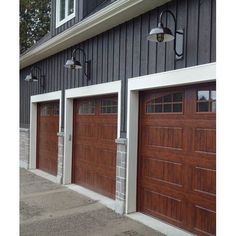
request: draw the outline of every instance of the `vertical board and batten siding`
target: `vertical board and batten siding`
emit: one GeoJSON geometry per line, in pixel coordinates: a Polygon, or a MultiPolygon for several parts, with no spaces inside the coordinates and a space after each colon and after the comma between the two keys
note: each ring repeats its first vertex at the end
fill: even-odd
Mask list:
{"type": "MultiPolygon", "coordinates": [[[[216,0],[175,0],[158,8],[152,10],[129,21],[124,23],[70,48],[66,49],[35,64],[41,67],[46,77],[46,86],[45,93],[60,90],[119,80],[122,80],[122,100],[121,135],[126,132],[127,79],[138,76],[171,70],[213,62],[216,60],[216,16],[215,12],[216,6],[216,0]],[[170,9],[175,13],[177,20],[177,28],[184,28],[185,32],[184,39],[184,58],[176,62],[173,48],[173,42],[165,44],[158,44],[147,41],[146,38],[151,28],[156,27],[159,13],[166,8],[170,9]],[[71,57],[71,52],[75,46],[79,46],[85,50],[88,58],[92,60],[91,80],[87,82],[82,70],[76,71],[69,70],[64,67],[66,60],[71,57]]],[[[21,70],[20,77],[20,127],[29,127],[30,99],[31,95],[39,94],[44,92],[38,83],[28,83],[23,80],[28,73],[31,66],[21,70]]],[[[174,28],[173,20],[169,15],[164,17],[164,23],[168,22],[168,27],[174,28]]]]}
{"type": "Polygon", "coordinates": [[[115,1],[117,0],[78,0],[83,2],[83,16],[84,18],[88,16],[93,14],[103,8],[115,1]]]}

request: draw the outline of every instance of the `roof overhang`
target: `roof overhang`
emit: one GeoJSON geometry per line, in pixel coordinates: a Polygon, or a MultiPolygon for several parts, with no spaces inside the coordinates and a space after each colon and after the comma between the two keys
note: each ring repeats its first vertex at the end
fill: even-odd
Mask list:
{"type": "Polygon", "coordinates": [[[118,0],[104,8],[92,15],[79,22],[70,28],[66,30],[33,49],[28,52],[20,57],[20,67],[21,69],[59,52],[67,48],[86,40],[95,36],[120,24],[129,20],[154,8],[164,4],[172,0],[118,0]]]}

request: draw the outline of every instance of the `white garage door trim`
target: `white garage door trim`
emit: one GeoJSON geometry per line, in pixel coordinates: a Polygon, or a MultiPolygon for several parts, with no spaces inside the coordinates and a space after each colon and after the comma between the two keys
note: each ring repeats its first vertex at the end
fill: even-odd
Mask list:
{"type": "Polygon", "coordinates": [[[128,84],[128,103],[127,126],[127,136],[128,140],[127,145],[127,170],[126,177],[127,175],[126,188],[126,214],[136,212],[136,204],[137,182],[137,159],[138,155],[137,151],[138,145],[138,125],[139,103],[139,90],[152,89],[177,86],[184,85],[189,85],[199,83],[214,81],[216,78],[216,63],[211,63],[209,64],[181,69],[168,72],[159,73],[140,77],[129,79],[128,84]]]}
{"type": "MultiPolygon", "coordinates": [[[[52,101],[59,100],[59,128],[58,132],[62,131],[61,130],[61,125],[62,97],[62,92],[60,91],[55,91],[57,92],[53,92],[37,95],[31,96],[30,105],[30,151],[29,168],[33,170],[36,169],[36,157],[37,137],[37,103],[42,102],[52,101]]],[[[60,180],[55,179],[54,182],[58,182],[60,180]]]]}
{"type": "Polygon", "coordinates": [[[72,152],[73,122],[73,99],[76,98],[88,97],[102,95],[114,94],[118,94],[118,104],[117,123],[118,121],[117,128],[117,139],[120,134],[120,126],[121,104],[121,81],[110,82],[101,84],[88,86],[84,87],[69,89],[65,91],[65,123],[64,128],[65,126],[64,135],[64,165],[63,184],[71,184],[72,164],[72,152]]]}

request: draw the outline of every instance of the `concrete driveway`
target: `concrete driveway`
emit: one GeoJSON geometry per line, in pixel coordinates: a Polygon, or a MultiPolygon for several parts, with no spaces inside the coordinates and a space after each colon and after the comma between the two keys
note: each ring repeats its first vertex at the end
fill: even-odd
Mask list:
{"type": "Polygon", "coordinates": [[[23,236],[29,235],[46,236],[52,235],[59,236],[90,236],[94,235],[99,236],[103,235],[106,236],[153,236],[162,236],[164,235],[126,217],[118,215],[113,211],[107,208],[101,204],[61,185],[53,183],[30,172],[22,169],[20,171],[20,235],[23,236]]]}

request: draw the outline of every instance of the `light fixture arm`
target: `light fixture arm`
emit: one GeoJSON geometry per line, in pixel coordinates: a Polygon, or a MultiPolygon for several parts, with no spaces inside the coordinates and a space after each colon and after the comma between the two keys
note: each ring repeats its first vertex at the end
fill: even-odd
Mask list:
{"type": "Polygon", "coordinates": [[[42,75],[42,69],[40,67],[36,66],[32,66],[30,70],[32,74],[33,72],[33,70],[37,70],[39,73],[39,78],[40,88],[41,86],[44,90],[45,88],[45,75],[42,75]]]}
{"type": "Polygon", "coordinates": [[[178,34],[183,35],[183,32],[178,31],[176,30],[177,28],[177,23],[176,18],[172,11],[171,11],[167,9],[168,10],[163,10],[159,16],[159,21],[158,26],[159,24],[163,25],[162,20],[164,13],[168,14],[169,13],[172,17],[174,21],[174,35],[175,33],[174,42],[174,49],[175,53],[178,57],[182,57],[183,55],[183,53],[181,54],[178,53],[176,49],[176,35],[178,34]]]}
{"type": "Polygon", "coordinates": [[[77,51],[81,51],[83,55],[84,62],[86,62],[86,56],[84,50],[78,47],[76,48],[72,51],[72,58],[76,59],[75,58],[75,56],[77,51]]]}
{"type": "Polygon", "coordinates": [[[89,66],[90,68],[90,61],[86,59],[86,55],[84,50],[78,47],[76,48],[72,51],[72,59],[74,59],[75,61],[76,57],[76,52],[78,51],[82,52],[83,56],[83,69],[84,75],[88,78],[86,79],[90,79],[89,70],[90,72],[89,66]],[[87,72],[86,74],[85,67],[87,63],[87,72]]]}

